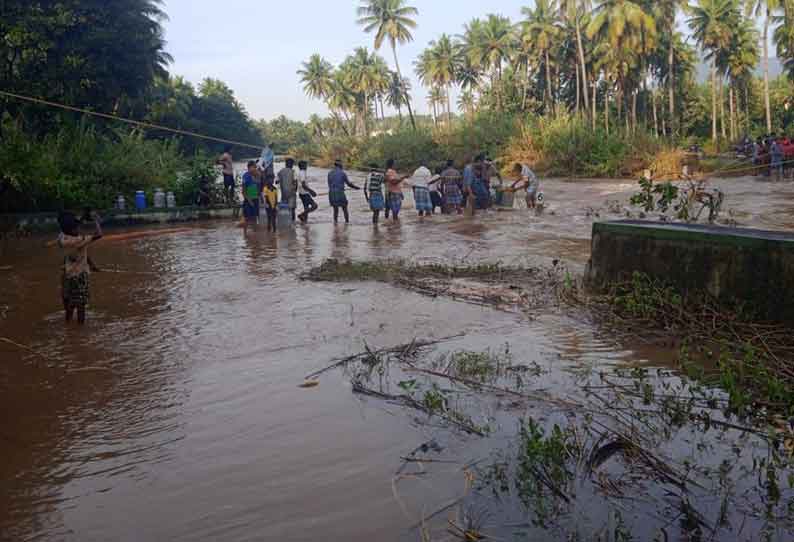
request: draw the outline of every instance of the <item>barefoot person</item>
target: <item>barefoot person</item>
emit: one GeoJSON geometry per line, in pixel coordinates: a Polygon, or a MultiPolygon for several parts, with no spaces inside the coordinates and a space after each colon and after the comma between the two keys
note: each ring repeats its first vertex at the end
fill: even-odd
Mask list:
{"type": "Polygon", "coordinates": [[[385,209],[385,201],[384,192],[385,178],[383,173],[378,170],[377,164],[370,164],[370,173],[364,187],[364,194],[367,201],[373,214],[372,221],[375,226],[379,223],[380,212],[385,209]]]}
{"type": "Polygon", "coordinates": [[[360,187],[352,184],[343,168],[342,162],[338,160],[334,163],[334,168],[328,175],[329,203],[333,209],[334,223],[338,223],[340,209],[342,210],[347,224],[350,223],[348,207],[348,201],[345,192],[345,188],[349,187],[355,190],[360,190],[360,187]]]}
{"type": "Polygon", "coordinates": [[[388,191],[388,204],[394,222],[398,222],[403,200],[402,184],[409,176],[400,176],[395,169],[395,159],[388,159],[386,166],[387,169],[385,177],[388,191]]]}
{"type": "Polygon", "coordinates": [[[513,169],[513,173],[518,179],[512,184],[512,189],[516,191],[524,191],[528,209],[536,209],[537,205],[537,198],[540,186],[540,181],[532,170],[525,164],[516,163],[513,169]]]}
{"type": "Polygon", "coordinates": [[[425,163],[422,163],[420,167],[412,175],[409,182],[412,187],[416,209],[420,217],[428,216],[432,213],[433,207],[429,185],[432,178],[432,172],[427,168],[425,163]]]}
{"type": "Polygon", "coordinates": [[[248,227],[251,226],[256,227],[259,214],[259,208],[261,185],[259,178],[260,173],[257,167],[256,161],[248,161],[248,170],[243,176],[243,184],[242,188],[244,200],[243,205],[244,227],[244,233],[247,233],[248,227]]]}
{"type": "Polygon", "coordinates": [[[90,272],[95,269],[90,260],[87,249],[90,244],[102,238],[102,232],[99,217],[94,217],[95,229],[94,235],[90,237],[82,236],[79,230],[81,222],[71,213],[60,213],[58,220],[61,228],[61,232],[58,238],[58,246],[64,250],[64,261],[62,271],[62,299],[66,322],[72,322],[76,310],[79,325],[84,324],[86,319],[86,308],[90,299],[89,284],[90,272]]]}
{"type": "Polygon", "coordinates": [[[233,205],[235,187],[234,166],[233,159],[231,151],[231,147],[226,147],[223,154],[219,158],[216,163],[222,166],[223,181],[224,187],[224,195],[227,205],[233,205]]]}
{"type": "Polygon", "coordinates": [[[299,169],[298,178],[298,194],[303,206],[304,211],[297,217],[304,223],[306,223],[310,214],[319,208],[314,199],[317,195],[315,191],[310,187],[310,179],[308,173],[308,161],[300,161],[298,164],[299,169]]]}
{"type": "Polygon", "coordinates": [[[293,158],[288,158],[283,169],[279,171],[277,183],[280,187],[281,191],[281,202],[289,205],[290,212],[293,223],[296,218],[297,197],[299,185],[297,176],[294,170],[295,162],[293,158]]]}
{"type": "Polygon", "coordinates": [[[448,214],[462,214],[463,199],[462,188],[461,189],[462,177],[460,171],[455,168],[453,160],[448,160],[446,166],[441,175],[441,188],[443,196],[444,212],[448,214]]]}
{"type": "Polygon", "coordinates": [[[262,191],[262,201],[265,210],[267,221],[267,231],[277,232],[277,227],[278,193],[278,191],[274,184],[275,178],[272,173],[265,173],[265,179],[262,191]]]}

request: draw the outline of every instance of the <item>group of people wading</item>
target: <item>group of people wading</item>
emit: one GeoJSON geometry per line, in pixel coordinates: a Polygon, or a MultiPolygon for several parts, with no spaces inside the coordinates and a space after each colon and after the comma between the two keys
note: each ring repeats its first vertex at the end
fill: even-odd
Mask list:
{"type": "MultiPolygon", "coordinates": [[[[433,172],[424,163],[410,175],[401,175],[393,158],[387,161],[384,169],[373,163],[363,187],[364,195],[371,211],[373,224],[379,224],[381,213],[388,220],[399,221],[403,205],[405,187],[412,191],[416,209],[420,217],[427,217],[440,212],[444,214],[472,214],[495,206],[505,206],[506,201],[512,202],[516,194],[523,195],[529,209],[537,208],[540,185],[538,178],[526,164],[515,164],[511,171],[511,179],[505,181],[492,161],[482,153],[460,171],[451,159],[433,172]]],[[[278,174],[274,173],[272,152],[268,154],[267,149],[259,161],[250,161],[242,178],[243,214],[244,229],[266,222],[268,231],[277,231],[280,222],[287,221],[291,224],[297,220],[308,223],[310,215],[318,209],[307,162],[297,162],[289,157],[278,174]],[[296,214],[298,200],[304,209],[300,214],[296,214]]],[[[334,223],[338,223],[342,214],[346,223],[351,222],[346,189],[363,190],[349,179],[342,162],[337,160],[327,177],[328,200],[333,212],[334,223]]],[[[224,166],[224,185],[228,189],[227,165],[232,157],[226,152],[218,162],[224,166]]]]}

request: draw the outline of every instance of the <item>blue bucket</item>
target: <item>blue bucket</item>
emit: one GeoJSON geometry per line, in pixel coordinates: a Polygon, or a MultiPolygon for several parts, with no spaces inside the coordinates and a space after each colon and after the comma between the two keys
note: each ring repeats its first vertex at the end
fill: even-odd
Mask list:
{"type": "Polygon", "coordinates": [[[146,199],[144,191],[136,191],[135,196],[135,205],[136,209],[141,210],[146,209],[146,199]]]}

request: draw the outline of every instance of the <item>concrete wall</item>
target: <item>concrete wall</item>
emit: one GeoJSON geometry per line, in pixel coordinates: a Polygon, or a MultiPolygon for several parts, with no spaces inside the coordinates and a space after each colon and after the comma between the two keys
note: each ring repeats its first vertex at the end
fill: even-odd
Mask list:
{"type": "Polygon", "coordinates": [[[705,290],[722,301],[744,301],[769,319],[794,322],[794,234],[722,227],[633,221],[595,223],[593,229],[592,252],[586,275],[587,284],[601,290],[610,283],[626,280],[636,271],[670,282],[684,292],[705,290]]]}
{"type": "MultiPolygon", "coordinates": [[[[123,212],[114,210],[101,213],[103,227],[116,227],[190,222],[194,221],[232,218],[239,209],[222,206],[204,208],[191,206],[166,209],[148,209],[140,212],[133,209],[123,212]]],[[[57,221],[57,213],[37,213],[35,214],[6,214],[0,215],[0,232],[38,232],[57,231],[59,227],[57,221]]]]}

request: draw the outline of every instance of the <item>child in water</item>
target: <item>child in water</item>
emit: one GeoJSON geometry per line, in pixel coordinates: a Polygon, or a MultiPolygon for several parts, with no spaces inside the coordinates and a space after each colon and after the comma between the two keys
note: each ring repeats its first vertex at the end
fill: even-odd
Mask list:
{"type": "MultiPolygon", "coordinates": [[[[64,261],[62,271],[62,299],[66,322],[71,322],[76,311],[79,324],[84,324],[86,319],[86,308],[90,299],[89,286],[90,273],[97,270],[89,258],[87,247],[103,237],[99,216],[94,216],[95,230],[94,236],[88,237],[81,235],[80,230],[81,220],[77,219],[73,213],[61,212],[58,219],[61,228],[61,232],[58,238],[58,246],[64,250],[64,261]]],[[[87,209],[84,215],[84,219],[91,219],[91,212],[87,209]]]]}
{"type": "Polygon", "coordinates": [[[274,184],[275,180],[275,176],[272,174],[266,174],[265,181],[262,192],[262,197],[267,217],[267,231],[277,232],[278,191],[274,184]]]}

